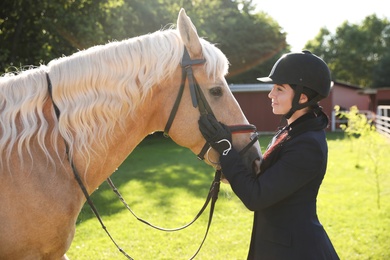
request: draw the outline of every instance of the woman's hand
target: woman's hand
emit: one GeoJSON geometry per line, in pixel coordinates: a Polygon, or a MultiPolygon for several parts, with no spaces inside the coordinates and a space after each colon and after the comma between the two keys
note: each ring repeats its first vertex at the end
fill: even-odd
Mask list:
{"type": "Polygon", "coordinates": [[[214,149],[221,155],[227,155],[232,148],[232,136],[229,127],[217,121],[213,115],[208,114],[206,115],[201,115],[201,116],[198,122],[199,124],[199,128],[203,136],[210,145],[214,149]]]}

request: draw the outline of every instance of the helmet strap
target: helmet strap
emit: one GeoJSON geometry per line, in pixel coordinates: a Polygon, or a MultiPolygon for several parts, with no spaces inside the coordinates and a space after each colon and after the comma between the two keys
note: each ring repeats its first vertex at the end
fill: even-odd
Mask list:
{"type": "Polygon", "coordinates": [[[297,110],[302,109],[299,107],[303,104],[299,104],[299,100],[301,95],[303,91],[303,86],[299,85],[295,85],[297,86],[294,89],[294,96],[292,102],[292,106],[288,113],[283,116],[287,119],[289,119],[297,110]]]}
{"type": "Polygon", "coordinates": [[[298,110],[302,109],[306,107],[312,106],[318,103],[322,98],[322,96],[318,94],[319,95],[317,95],[307,102],[300,104],[299,101],[300,97],[303,92],[303,86],[299,85],[297,85],[294,90],[295,93],[292,102],[292,106],[289,112],[283,116],[287,119],[291,118],[292,115],[298,110]]]}

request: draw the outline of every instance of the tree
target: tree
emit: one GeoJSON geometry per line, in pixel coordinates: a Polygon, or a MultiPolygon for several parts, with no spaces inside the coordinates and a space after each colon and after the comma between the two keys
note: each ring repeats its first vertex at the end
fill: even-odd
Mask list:
{"type": "Polygon", "coordinates": [[[374,68],[373,75],[373,87],[375,88],[386,87],[390,87],[390,53],[386,53],[374,68]]]}
{"type": "Polygon", "coordinates": [[[64,55],[68,55],[76,51],[107,40],[106,36],[99,21],[102,17],[101,8],[104,0],[67,1],[69,0],[48,1],[16,0],[6,0],[2,2],[0,10],[0,65],[5,71],[9,70],[9,66],[15,66],[17,70],[20,66],[34,64],[45,63],[54,58],[64,55]]]}
{"type": "Polygon", "coordinates": [[[390,22],[386,19],[381,20],[375,15],[370,15],[365,18],[361,24],[352,24],[345,22],[337,28],[335,34],[331,34],[326,28],[322,28],[317,36],[306,44],[306,48],[321,56],[328,64],[332,72],[332,78],[339,81],[349,82],[348,83],[365,87],[379,87],[383,85],[390,85],[388,74],[380,71],[387,67],[386,57],[390,55],[390,22]],[[381,81],[376,80],[378,76],[382,77],[381,81]]]}
{"type": "MultiPolygon", "coordinates": [[[[217,43],[217,46],[223,51],[230,61],[231,65],[227,79],[231,83],[242,83],[257,82],[256,78],[262,75],[268,74],[277,58],[281,57],[281,53],[286,52],[286,34],[281,32],[281,28],[276,21],[266,14],[262,12],[258,13],[254,13],[255,8],[251,1],[236,1],[215,0],[211,1],[189,1],[184,3],[184,5],[192,3],[188,10],[197,10],[194,19],[201,36],[206,36],[209,41],[217,43]]],[[[188,13],[192,16],[192,11],[188,13]]]]}
{"type": "Polygon", "coordinates": [[[114,40],[119,40],[149,33],[174,24],[181,6],[185,8],[197,27],[199,35],[216,44],[227,56],[231,64],[230,73],[228,77],[229,82],[255,82],[257,77],[269,72],[274,61],[287,47],[285,34],[280,32],[281,28],[272,18],[263,13],[254,13],[254,7],[251,0],[195,0],[191,1],[163,0],[148,1],[147,5],[143,0],[43,0],[38,1],[28,0],[3,0],[0,5],[0,71],[12,71],[12,65],[17,70],[22,66],[44,64],[55,58],[65,55],[69,55],[79,50],[114,40]]]}

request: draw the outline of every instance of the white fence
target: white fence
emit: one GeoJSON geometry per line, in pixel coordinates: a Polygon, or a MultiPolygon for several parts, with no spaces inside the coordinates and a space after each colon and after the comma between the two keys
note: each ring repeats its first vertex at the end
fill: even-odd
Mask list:
{"type": "Polygon", "coordinates": [[[378,106],[377,109],[377,114],[375,120],[376,128],[378,132],[383,134],[389,137],[390,139],[390,106],[378,106]]]}
{"type": "MultiPolygon", "coordinates": [[[[386,106],[382,105],[377,107],[377,111],[376,116],[372,111],[366,110],[361,110],[358,112],[365,114],[368,119],[374,120],[376,129],[379,133],[383,134],[390,138],[390,106],[388,105],[386,106]]],[[[331,131],[340,131],[340,124],[345,124],[349,121],[346,119],[341,119],[336,116],[336,112],[332,110],[331,123],[331,131]]]]}

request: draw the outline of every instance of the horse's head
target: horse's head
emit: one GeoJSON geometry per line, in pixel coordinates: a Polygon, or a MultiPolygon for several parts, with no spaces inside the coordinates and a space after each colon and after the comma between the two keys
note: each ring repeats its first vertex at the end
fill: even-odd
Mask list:
{"type": "MultiPolygon", "coordinates": [[[[201,113],[208,113],[212,112],[219,121],[227,125],[248,125],[248,122],[240,107],[231,92],[224,77],[228,69],[228,62],[225,56],[218,48],[206,41],[199,38],[195,27],[183,9],[179,13],[177,25],[182,41],[184,52],[182,60],[174,76],[169,81],[167,85],[175,86],[174,92],[166,93],[164,100],[164,116],[163,121],[168,122],[165,127],[165,133],[169,132],[170,137],[177,143],[190,149],[196,154],[200,154],[205,145],[205,141],[200,132],[198,126],[198,120],[201,113]],[[176,86],[180,85],[182,81],[183,95],[177,94],[180,90],[176,86]],[[175,111],[175,101],[178,106],[177,111],[175,111]]],[[[261,152],[258,142],[255,142],[243,156],[245,162],[248,168],[258,173],[261,152]]],[[[233,147],[239,151],[246,147],[251,141],[252,131],[243,131],[236,134],[233,133],[233,147]]],[[[219,161],[218,155],[215,151],[211,150],[205,155],[205,161],[216,167],[218,166],[214,163],[219,161]]]]}

